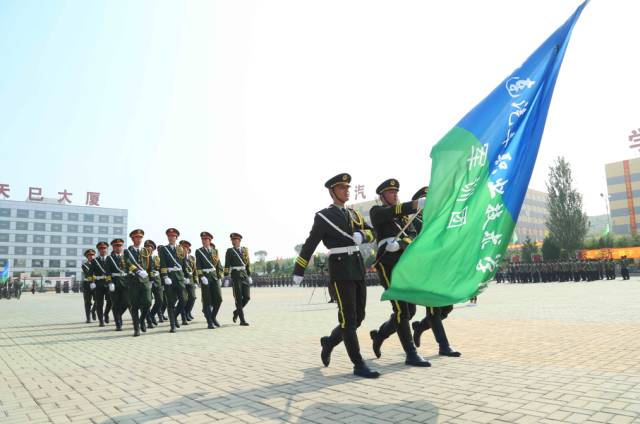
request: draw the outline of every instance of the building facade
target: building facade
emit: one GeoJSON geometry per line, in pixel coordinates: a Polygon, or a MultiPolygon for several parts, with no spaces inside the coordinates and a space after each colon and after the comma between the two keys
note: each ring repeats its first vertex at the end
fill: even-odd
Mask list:
{"type": "Polygon", "coordinates": [[[14,277],[26,274],[32,276],[81,278],[81,266],[84,259],[82,255],[85,249],[94,248],[98,241],[103,240],[108,242],[114,238],[126,238],[128,211],[124,209],[118,209],[89,206],[78,206],[59,203],[56,199],[45,199],[38,201],[24,201],[0,200],[0,269],[9,261],[10,274],[14,277]]]}
{"type": "Polygon", "coordinates": [[[610,216],[612,225],[610,229],[612,233],[620,235],[628,235],[637,234],[638,226],[638,222],[640,222],[640,158],[637,158],[608,164],[605,165],[610,216]],[[635,205],[638,205],[637,210],[635,205]]]}

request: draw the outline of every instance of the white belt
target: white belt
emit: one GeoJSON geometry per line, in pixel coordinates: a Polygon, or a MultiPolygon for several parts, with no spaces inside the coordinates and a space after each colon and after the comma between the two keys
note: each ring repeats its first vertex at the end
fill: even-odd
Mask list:
{"type": "Polygon", "coordinates": [[[356,252],[359,252],[359,246],[353,245],[355,246],[349,246],[333,248],[329,249],[329,255],[331,255],[347,253],[350,255],[356,252]]]}
{"type": "Polygon", "coordinates": [[[122,272],[120,273],[111,273],[111,276],[114,277],[123,277],[127,275],[126,273],[122,272]]]}
{"type": "Polygon", "coordinates": [[[207,269],[203,269],[199,270],[202,271],[204,273],[210,273],[215,271],[215,269],[213,268],[209,268],[207,269]]]}
{"type": "Polygon", "coordinates": [[[232,270],[246,270],[246,267],[242,266],[233,266],[229,268],[232,270]]]}
{"type": "Polygon", "coordinates": [[[167,269],[168,272],[182,271],[182,268],[180,267],[170,267],[168,268],[167,269]]]}
{"type": "Polygon", "coordinates": [[[390,237],[383,239],[379,241],[378,242],[378,248],[382,247],[385,243],[387,243],[391,242],[395,240],[395,237],[390,237]]]}
{"type": "Polygon", "coordinates": [[[102,276],[95,276],[95,279],[98,280],[102,280],[106,278],[103,274],[102,276]]]}

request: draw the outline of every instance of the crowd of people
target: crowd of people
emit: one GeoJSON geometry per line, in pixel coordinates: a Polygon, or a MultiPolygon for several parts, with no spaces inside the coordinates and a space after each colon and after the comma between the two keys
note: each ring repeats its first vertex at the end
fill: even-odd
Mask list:
{"type": "Polygon", "coordinates": [[[495,277],[497,283],[535,283],[558,282],[572,282],[603,280],[615,280],[619,273],[624,281],[630,279],[630,261],[626,256],[617,261],[611,259],[605,260],[542,261],[529,263],[511,263],[500,266],[495,277]]]}
{"type": "Polygon", "coordinates": [[[22,293],[23,283],[17,278],[8,278],[4,283],[0,282],[0,299],[9,299],[13,298],[19,300],[22,293]]]}

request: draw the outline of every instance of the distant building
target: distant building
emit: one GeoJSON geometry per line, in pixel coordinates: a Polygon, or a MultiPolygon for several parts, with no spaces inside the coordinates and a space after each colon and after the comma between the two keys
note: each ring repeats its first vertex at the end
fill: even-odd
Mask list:
{"type": "Polygon", "coordinates": [[[375,200],[364,201],[358,203],[348,204],[347,207],[351,208],[361,213],[368,224],[371,225],[371,221],[369,212],[372,207],[377,204],[381,204],[377,199],[375,200]]]}
{"type": "Polygon", "coordinates": [[[605,169],[607,181],[607,185],[609,208],[612,224],[611,232],[615,234],[626,235],[637,234],[638,226],[640,219],[640,158],[606,164],[605,169]]]}
{"type": "Polygon", "coordinates": [[[33,275],[37,274],[46,277],[81,277],[81,265],[84,259],[83,251],[88,248],[95,248],[97,242],[103,240],[108,242],[118,237],[126,240],[127,218],[129,212],[125,209],[117,209],[89,206],[79,206],[60,203],[55,199],[44,199],[37,201],[24,201],[0,200],[0,270],[8,260],[10,272],[14,277],[26,273],[33,275]]]}
{"type": "Polygon", "coordinates": [[[523,243],[527,237],[534,241],[543,241],[547,233],[546,222],[549,215],[547,205],[548,197],[548,193],[532,189],[528,189],[516,224],[515,231],[517,243],[523,243]]]}

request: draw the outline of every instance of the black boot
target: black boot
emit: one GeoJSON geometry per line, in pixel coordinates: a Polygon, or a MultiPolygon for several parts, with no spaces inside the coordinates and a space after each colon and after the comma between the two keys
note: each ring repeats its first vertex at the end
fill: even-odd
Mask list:
{"type": "Polygon", "coordinates": [[[394,314],[392,314],[390,318],[381,325],[378,330],[373,330],[370,332],[370,336],[373,342],[373,351],[377,358],[381,358],[381,347],[384,341],[391,335],[397,331],[397,322],[394,314]]]}
{"type": "Polygon", "coordinates": [[[174,311],[171,309],[169,309],[168,312],[168,319],[170,323],[170,331],[171,333],[175,333],[176,331],[176,327],[177,321],[175,318],[174,311]]]}
{"type": "Polygon", "coordinates": [[[421,336],[423,332],[424,331],[423,326],[421,321],[414,321],[413,323],[412,321],[413,336],[413,340],[416,347],[420,347],[421,340],[421,336]]]}
{"type": "Polygon", "coordinates": [[[233,317],[232,319],[234,323],[236,322],[238,317],[238,313],[237,309],[233,311],[233,317]]]}
{"type": "Polygon", "coordinates": [[[377,378],[381,375],[377,372],[372,370],[365,364],[361,355],[356,330],[355,328],[346,328],[342,330],[342,339],[350,359],[354,365],[354,375],[366,378],[377,378]]]}
{"type": "Polygon", "coordinates": [[[133,336],[136,337],[140,336],[140,323],[138,315],[137,317],[137,312],[134,316],[132,312],[132,318],[134,330],[134,332],[133,336]]]}
{"type": "Polygon", "coordinates": [[[141,331],[145,334],[147,329],[145,320],[141,319],[139,321],[140,332],[141,331]]]}
{"type": "Polygon", "coordinates": [[[321,360],[324,366],[328,367],[330,363],[331,354],[333,349],[333,347],[330,342],[330,338],[325,336],[320,338],[320,343],[322,348],[321,351],[321,360]]]}
{"type": "Polygon", "coordinates": [[[92,309],[91,314],[92,319],[94,322],[97,318],[96,319],[96,314],[95,309],[92,309]]]}
{"type": "Polygon", "coordinates": [[[364,362],[361,363],[357,365],[354,365],[354,372],[353,370],[354,375],[359,376],[365,378],[378,378],[380,375],[380,373],[376,371],[371,370],[364,362]]]}
{"type": "Polygon", "coordinates": [[[460,357],[461,353],[457,351],[450,346],[441,346],[439,349],[439,355],[443,356],[454,357],[460,357]]]}
{"type": "Polygon", "coordinates": [[[384,339],[380,338],[378,330],[371,330],[370,332],[370,336],[373,342],[372,346],[374,354],[375,354],[376,358],[380,358],[381,356],[381,347],[383,343],[384,339]]]}
{"type": "Polygon", "coordinates": [[[86,312],[86,323],[91,323],[90,314],[89,312],[86,312]]]}
{"type": "Polygon", "coordinates": [[[417,353],[416,348],[413,342],[408,320],[401,320],[398,326],[397,331],[399,338],[406,355],[405,365],[421,367],[429,367],[432,365],[417,353]]]}
{"type": "Polygon", "coordinates": [[[240,320],[240,325],[243,326],[249,326],[245,319],[243,309],[239,309],[237,312],[237,314],[240,320]]]}
{"type": "Polygon", "coordinates": [[[211,312],[211,319],[215,326],[220,327],[221,327],[220,323],[217,320],[217,315],[219,311],[221,305],[218,305],[214,306],[211,312]]]}

